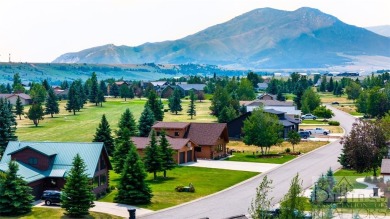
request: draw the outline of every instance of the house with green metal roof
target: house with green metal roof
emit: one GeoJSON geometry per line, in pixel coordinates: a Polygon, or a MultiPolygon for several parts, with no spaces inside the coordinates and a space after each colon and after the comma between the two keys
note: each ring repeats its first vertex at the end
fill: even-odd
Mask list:
{"type": "Polygon", "coordinates": [[[103,143],[96,142],[90,143],[68,142],[24,142],[12,141],[9,142],[0,162],[0,171],[4,172],[8,170],[8,164],[10,160],[15,160],[19,165],[18,175],[24,178],[33,189],[33,195],[38,199],[42,195],[44,190],[61,190],[64,186],[66,177],[72,167],[73,159],[78,153],[84,161],[87,167],[86,173],[90,177],[94,193],[98,194],[105,191],[108,187],[108,172],[112,167],[109,160],[108,155],[103,143]]]}

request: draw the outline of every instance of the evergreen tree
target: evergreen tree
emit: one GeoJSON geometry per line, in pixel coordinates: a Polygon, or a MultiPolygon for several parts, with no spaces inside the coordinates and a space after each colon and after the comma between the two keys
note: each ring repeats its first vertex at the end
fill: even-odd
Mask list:
{"type": "Polygon", "coordinates": [[[12,93],[12,88],[10,84],[8,82],[6,86],[7,93],[12,93]]]}
{"type": "Polygon", "coordinates": [[[120,97],[125,99],[125,102],[127,98],[130,98],[130,91],[129,87],[125,84],[123,84],[120,88],[120,97]]]}
{"type": "Polygon", "coordinates": [[[13,82],[12,87],[15,92],[15,89],[17,86],[22,84],[21,79],[19,73],[15,73],[13,77],[13,82]]]}
{"type": "Polygon", "coordinates": [[[102,107],[102,103],[105,102],[105,99],[103,91],[99,90],[98,93],[97,102],[100,103],[101,108],[102,107]]]}
{"type": "Polygon", "coordinates": [[[137,136],[138,134],[138,129],[133,115],[129,109],[128,107],[123,114],[122,114],[118,124],[118,129],[116,133],[117,138],[123,138],[122,133],[122,131],[125,129],[123,128],[127,128],[130,133],[130,136],[137,136]]]}
{"type": "Polygon", "coordinates": [[[126,153],[126,158],[124,164],[123,170],[120,177],[118,187],[118,192],[114,199],[115,202],[132,205],[146,204],[150,203],[152,196],[152,192],[150,187],[145,181],[147,174],[145,171],[143,162],[141,161],[134,145],[132,145],[126,153]]]}
{"type": "Polygon", "coordinates": [[[156,173],[162,170],[162,156],[160,148],[157,143],[156,136],[156,134],[154,130],[152,130],[150,143],[146,146],[145,151],[145,155],[144,160],[146,171],[150,173],[153,173],[154,177],[154,180],[158,179],[156,173]]]}
{"type": "Polygon", "coordinates": [[[228,106],[231,100],[231,97],[227,91],[227,89],[219,85],[217,85],[213,96],[211,100],[211,104],[210,109],[212,112],[217,118],[225,106],[228,106]]]}
{"type": "Polygon", "coordinates": [[[178,111],[182,111],[181,100],[181,95],[178,87],[176,87],[172,95],[169,99],[169,104],[170,111],[171,113],[175,113],[177,116],[178,111]]]}
{"type": "Polygon", "coordinates": [[[190,102],[189,107],[187,111],[188,114],[191,118],[192,120],[194,115],[195,117],[196,115],[196,109],[195,102],[196,98],[194,93],[192,89],[190,92],[190,102]]]}
{"type": "Polygon", "coordinates": [[[17,136],[15,136],[16,128],[17,123],[16,122],[15,117],[12,112],[12,108],[10,104],[6,99],[0,98],[0,154],[1,156],[7,146],[9,141],[13,141],[17,140],[17,136]]]}
{"type": "Polygon", "coordinates": [[[111,134],[111,129],[109,124],[106,118],[105,114],[103,114],[99,125],[94,136],[93,142],[103,142],[105,147],[107,151],[110,156],[113,154],[114,148],[114,142],[113,138],[111,134]]]}
{"type": "Polygon", "coordinates": [[[161,100],[158,99],[157,93],[153,90],[149,92],[147,104],[150,108],[153,113],[154,117],[156,121],[163,121],[164,114],[163,109],[163,105],[161,101],[161,100]]]}
{"type": "Polygon", "coordinates": [[[104,95],[108,95],[107,91],[107,87],[105,82],[102,80],[101,79],[99,86],[99,90],[101,90],[102,91],[104,95]]]}
{"type": "Polygon", "coordinates": [[[93,202],[95,198],[89,178],[86,172],[86,164],[78,153],[73,160],[72,167],[66,178],[66,182],[63,189],[63,194],[61,197],[61,208],[65,208],[66,212],[65,214],[73,217],[80,217],[89,214],[89,209],[95,206],[93,202]]]}
{"type": "Polygon", "coordinates": [[[237,111],[231,106],[225,106],[222,111],[218,117],[218,122],[221,123],[226,123],[234,119],[238,116],[237,113],[237,111]]]}
{"type": "Polygon", "coordinates": [[[277,94],[277,95],[276,99],[280,101],[285,101],[285,97],[284,97],[282,92],[281,91],[280,89],[277,94]]]}
{"type": "Polygon", "coordinates": [[[113,96],[115,97],[113,98],[115,98],[120,95],[120,91],[118,85],[115,83],[113,83],[110,89],[110,95],[113,96]]]}
{"type": "Polygon", "coordinates": [[[135,97],[134,87],[132,85],[129,89],[129,98],[132,99],[135,97]]]}
{"type": "Polygon", "coordinates": [[[171,147],[171,146],[166,137],[166,135],[164,131],[162,133],[161,131],[159,146],[161,151],[162,169],[164,173],[164,178],[166,178],[166,171],[169,170],[170,170],[176,167],[176,164],[173,158],[173,156],[175,153],[175,152],[171,147]]]}
{"type": "Polygon", "coordinates": [[[50,114],[53,119],[53,114],[58,114],[59,112],[59,103],[57,101],[57,97],[52,88],[49,88],[48,93],[48,94],[45,105],[45,114],[50,114]]]}
{"type": "Polygon", "coordinates": [[[144,110],[141,115],[139,121],[139,135],[142,137],[147,137],[149,134],[156,120],[155,119],[153,113],[147,104],[145,104],[144,110]]]}
{"type": "Polygon", "coordinates": [[[95,72],[93,72],[91,78],[91,84],[89,96],[89,100],[91,103],[95,103],[96,107],[97,106],[99,102],[98,99],[98,94],[99,90],[97,76],[95,72]]]}
{"type": "Polygon", "coordinates": [[[124,168],[126,156],[131,147],[134,146],[132,141],[131,138],[129,130],[127,128],[123,128],[122,133],[122,138],[117,138],[115,141],[115,150],[113,154],[113,158],[114,170],[117,174],[121,173],[124,168]]]}
{"type": "Polygon", "coordinates": [[[44,114],[44,111],[41,104],[39,103],[34,103],[30,108],[27,115],[29,119],[33,121],[34,125],[37,127],[39,123],[39,121],[45,119],[43,118],[44,114]]]}
{"type": "Polygon", "coordinates": [[[60,88],[63,90],[67,89],[68,87],[69,89],[69,85],[68,81],[65,80],[61,82],[60,88]]]}
{"type": "Polygon", "coordinates": [[[80,111],[81,107],[82,109],[85,103],[86,104],[88,99],[88,95],[89,93],[87,85],[89,84],[85,83],[86,89],[83,87],[81,79],[78,79],[71,84],[75,86],[74,89],[75,89],[78,96],[78,103],[79,109],[76,111],[80,111]]]}
{"type": "Polygon", "coordinates": [[[42,86],[46,89],[44,90],[49,91],[51,88],[47,80],[45,78],[42,83],[42,86]]]}
{"type": "Polygon", "coordinates": [[[6,171],[4,178],[0,178],[0,215],[5,215],[7,216],[25,214],[31,212],[33,199],[31,187],[27,185],[27,182],[17,175],[18,169],[19,169],[18,165],[16,161],[10,161],[8,164],[8,171],[6,171]]]}
{"type": "Polygon", "coordinates": [[[15,107],[15,114],[18,115],[20,120],[21,120],[21,115],[25,114],[24,113],[24,107],[22,103],[19,95],[18,95],[15,107]]]}
{"type": "Polygon", "coordinates": [[[323,75],[321,80],[320,87],[319,88],[320,92],[326,92],[326,86],[327,82],[326,75],[323,75]]]}
{"type": "Polygon", "coordinates": [[[76,115],[76,111],[80,110],[81,107],[80,104],[82,101],[80,98],[77,88],[77,86],[75,82],[74,81],[70,87],[68,94],[68,100],[66,106],[66,110],[70,112],[73,111],[73,114],[76,115]]]}
{"type": "Polygon", "coordinates": [[[329,92],[333,92],[334,88],[334,85],[333,78],[331,77],[327,86],[328,93],[329,92]]]}

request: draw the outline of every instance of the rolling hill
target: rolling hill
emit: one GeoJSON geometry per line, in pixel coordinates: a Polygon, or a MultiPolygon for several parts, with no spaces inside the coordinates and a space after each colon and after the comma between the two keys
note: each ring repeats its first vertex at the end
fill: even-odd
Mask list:
{"type": "Polygon", "coordinates": [[[146,43],[136,47],[108,45],[101,46],[62,55],[53,61],[53,63],[96,63],[113,64],[146,63],[180,64],[189,63],[218,65],[236,68],[272,69],[283,68],[325,68],[331,66],[341,66],[351,64],[355,57],[383,57],[390,58],[390,39],[362,28],[346,24],[334,17],[312,8],[301,8],[294,11],[285,11],[268,8],[254,10],[239,16],[227,22],[213,26],[194,34],[177,40],[152,43],[146,43]]]}

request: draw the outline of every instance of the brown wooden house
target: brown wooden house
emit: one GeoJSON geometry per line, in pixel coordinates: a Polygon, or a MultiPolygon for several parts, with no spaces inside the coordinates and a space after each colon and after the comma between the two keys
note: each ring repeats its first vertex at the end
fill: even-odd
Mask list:
{"type": "Polygon", "coordinates": [[[107,152],[103,144],[98,142],[90,143],[80,143],[42,142],[23,142],[11,141],[7,146],[0,163],[0,171],[4,172],[8,170],[8,164],[11,159],[16,161],[19,165],[18,175],[22,176],[32,188],[36,199],[40,198],[44,190],[61,190],[65,183],[65,178],[72,167],[73,159],[78,153],[84,161],[87,167],[87,173],[93,184],[93,192],[97,194],[107,190],[109,182],[108,177],[108,171],[112,169],[107,152]]]}
{"type": "Polygon", "coordinates": [[[186,138],[193,142],[196,146],[194,148],[196,158],[211,159],[217,159],[223,157],[227,155],[226,144],[229,142],[227,124],[225,123],[197,123],[175,122],[158,122],[152,127],[158,135],[164,129],[168,136],[175,138],[186,138]]]}

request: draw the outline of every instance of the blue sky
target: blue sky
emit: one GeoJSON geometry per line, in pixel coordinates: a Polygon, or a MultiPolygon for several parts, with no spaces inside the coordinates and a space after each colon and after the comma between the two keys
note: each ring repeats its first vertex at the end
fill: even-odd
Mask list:
{"type": "Polygon", "coordinates": [[[267,7],[291,11],[301,7],[312,7],[332,15],[349,24],[364,27],[390,24],[390,1],[386,0],[237,0],[0,0],[0,62],[8,61],[8,54],[11,53],[11,60],[17,62],[50,62],[63,53],[79,51],[88,48],[108,44],[136,46],[146,42],[155,42],[167,40],[175,40],[194,33],[213,25],[224,22],[253,9],[267,7]]]}

